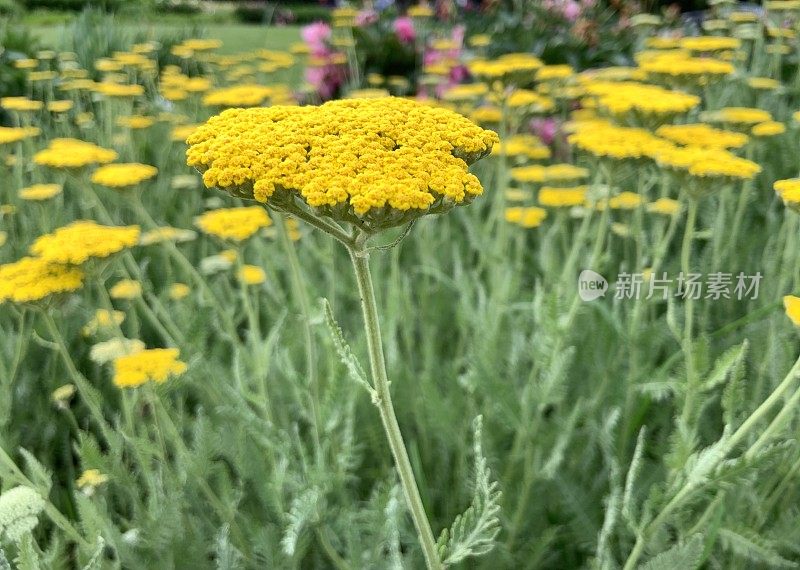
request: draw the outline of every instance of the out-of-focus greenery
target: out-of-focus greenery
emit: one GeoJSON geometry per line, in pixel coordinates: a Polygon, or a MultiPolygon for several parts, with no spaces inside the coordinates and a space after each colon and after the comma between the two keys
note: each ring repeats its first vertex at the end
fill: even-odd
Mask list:
{"type": "Polygon", "coordinates": [[[626,30],[628,17],[638,9],[635,3],[598,1],[583,8],[578,19],[569,19],[557,10],[538,0],[516,0],[501,2],[483,12],[470,13],[468,17],[470,31],[491,33],[494,38],[490,50],[495,55],[513,51],[532,52],[538,55],[548,64],[569,64],[578,69],[599,65],[627,65],[631,63],[634,45],[633,34],[626,30]]]}

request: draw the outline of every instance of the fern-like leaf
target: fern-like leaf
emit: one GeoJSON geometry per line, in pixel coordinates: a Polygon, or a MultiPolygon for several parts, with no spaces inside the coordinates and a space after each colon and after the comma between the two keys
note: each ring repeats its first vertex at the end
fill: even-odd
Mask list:
{"type": "Polygon", "coordinates": [[[778,552],[773,542],[751,531],[726,528],[720,528],[719,533],[720,542],[723,548],[739,556],[758,564],[763,567],[780,568],[796,568],[797,564],[782,557],[778,552]]]}
{"type": "Polygon", "coordinates": [[[14,562],[16,566],[17,570],[41,570],[40,560],[31,534],[27,534],[18,544],[18,551],[14,562]]]}
{"type": "Polygon", "coordinates": [[[240,552],[230,543],[229,536],[229,529],[228,525],[224,525],[217,534],[215,548],[216,570],[236,570],[241,568],[242,556],[240,552]]]}
{"type": "Polygon", "coordinates": [[[0,547],[0,570],[12,570],[11,566],[8,560],[5,555],[5,553],[2,547],[0,547]]]}
{"type": "Polygon", "coordinates": [[[500,531],[499,515],[500,511],[499,501],[501,496],[498,483],[491,480],[491,473],[482,449],[482,416],[478,416],[474,422],[474,460],[475,480],[472,504],[465,512],[457,516],[451,527],[443,531],[437,543],[438,555],[446,567],[468,558],[486,554],[494,548],[497,535],[500,531]]]}
{"type": "Polygon", "coordinates": [[[87,563],[83,566],[82,570],[101,570],[102,566],[102,557],[105,547],[105,540],[99,535],[97,541],[97,546],[92,556],[87,563]]]}
{"type": "Polygon", "coordinates": [[[640,567],[640,570],[692,570],[696,568],[700,562],[703,551],[703,540],[702,535],[696,534],[686,543],[676,545],[669,549],[659,554],[640,567]]]}
{"type": "Polygon", "coordinates": [[[316,521],[317,515],[317,504],[321,496],[321,491],[318,487],[313,487],[293,500],[289,514],[288,515],[289,523],[285,531],[281,544],[284,551],[288,556],[293,556],[296,550],[301,535],[308,525],[316,521]]]}
{"type": "Polygon", "coordinates": [[[346,340],[341,329],[335,319],[330,304],[326,298],[322,300],[325,321],[329,330],[337,354],[340,360],[347,370],[349,377],[358,384],[365,388],[371,395],[374,399],[376,396],[376,392],[368,381],[367,376],[346,340]]]}
{"type": "Polygon", "coordinates": [[[738,369],[746,356],[749,345],[747,339],[741,344],[731,348],[718,358],[714,366],[702,386],[702,391],[709,391],[724,383],[730,378],[736,375],[738,369]]]}

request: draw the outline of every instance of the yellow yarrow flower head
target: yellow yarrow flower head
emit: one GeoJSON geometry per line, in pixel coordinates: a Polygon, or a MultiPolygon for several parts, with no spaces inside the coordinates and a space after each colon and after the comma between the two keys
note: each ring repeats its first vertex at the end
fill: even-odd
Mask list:
{"type": "Polygon", "coordinates": [[[509,53],[492,60],[475,59],[467,65],[471,74],[492,81],[500,81],[506,84],[516,84],[521,85],[531,83],[537,70],[543,66],[542,61],[531,53],[509,53]]]}
{"type": "Polygon", "coordinates": [[[387,97],[376,99],[351,99],[332,101],[320,106],[232,109],[212,118],[188,138],[187,163],[201,170],[206,187],[218,187],[240,197],[251,198],[279,210],[290,212],[310,208],[318,215],[353,224],[369,232],[406,223],[424,214],[444,212],[456,205],[468,203],[483,191],[478,179],[468,172],[468,165],[486,155],[498,138],[494,132],[483,129],[462,116],[449,110],[399,98],[387,97]]]}
{"type": "Polygon", "coordinates": [[[698,96],[678,91],[668,90],[657,86],[634,82],[599,81],[588,84],[585,88],[587,93],[595,98],[596,106],[614,116],[622,116],[633,115],[640,116],[644,119],[668,117],[687,112],[700,104],[700,100],[698,96]]]}
{"type": "Polygon", "coordinates": [[[593,206],[596,210],[602,211],[608,208],[615,210],[634,210],[640,207],[644,202],[643,198],[637,193],[628,191],[624,191],[610,197],[603,197],[587,205],[593,206]]]}
{"type": "Polygon", "coordinates": [[[547,212],[545,209],[536,207],[511,207],[505,209],[505,218],[507,222],[514,224],[527,229],[535,228],[540,226],[547,216],[547,212]]]}
{"type": "Polygon", "coordinates": [[[503,156],[515,158],[519,160],[542,160],[549,159],[551,155],[550,149],[536,136],[527,134],[522,134],[518,135],[513,135],[493,146],[491,154],[495,156],[503,156]]]}
{"type": "Polygon", "coordinates": [[[80,265],[92,258],[105,258],[137,244],[139,238],[140,230],[138,226],[113,227],[100,225],[93,221],[87,220],[81,220],[57,229],[50,234],[43,235],[36,239],[30,248],[31,254],[38,256],[47,261],[65,264],[80,265]]]}
{"type": "Polygon", "coordinates": [[[19,191],[19,197],[24,200],[33,201],[42,201],[47,200],[56,196],[62,192],[63,186],[59,184],[37,184],[24,188],[19,191]]]}
{"type": "Polygon", "coordinates": [[[20,112],[30,112],[39,110],[44,107],[44,103],[41,101],[28,99],[27,97],[4,97],[0,99],[0,107],[7,109],[5,110],[20,112]]]}
{"type": "Polygon", "coordinates": [[[570,65],[562,64],[560,65],[547,65],[538,69],[536,73],[536,77],[537,81],[556,81],[568,79],[575,73],[573,68],[570,65]]]}
{"type": "Polygon", "coordinates": [[[91,143],[75,139],[63,138],[58,138],[50,141],[47,148],[38,152],[34,155],[33,160],[36,164],[53,168],[78,168],[95,164],[105,164],[117,159],[118,155],[115,151],[103,148],[91,143]]]}
{"type": "Polygon", "coordinates": [[[681,145],[693,145],[708,148],[735,149],[743,147],[748,141],[748,136],[742,133],[716,129],[704,123],[697,124],[663,125],[657,129],[656,134],[661,137],[681,145]]]}
{"type": "Polygon", "coordinates": [[[651,213],[668,216],[673,216],[680,212],[681,208],[681,203],[676,200],[668,198],[660,198],[647,205],[646,210],[651,213]]]}
{"type": "Polygon", "coordinates": [[[409,7],[406,13],[409,17],[416,18],[428,18],[433,17],[435,13],[434,10],[427,5],[421,3],[420,5],[409,7]]]}
{"type": "Polygon", "coordinates": [[[223,208],[209,211],[199,216],[195,220],[196,225],[205,233],[226,240],[238,242],[248,239],[257,233],[261,229],[269,226],[273,223],[266,211],[257,206],[249,207],[223,208]]]}
{"type": "Polygon", "coordinates": [[[0,145],[14,143],[40,134],[40,129],[35,127],[6,127],[0,126],[0,145]]]}
{"type": "Polygon", "coordinates": [[[170,299],[175,300],[179,300],[183,299],[188,296],[191,292],[191,288],[187,284],[183,283],[175,283],[170,286],[169,291],[169,295],[170,299]]]}
{"type": "Polygon", "coordinates": [[[78,268],[55,263],[39,258],[26,257],[12,263],[0,265],[0,303],[7,301],[19,303],[30,303],[47,300],[54,295],[76,291],[83,286],[84,272],[78,268]]]}
{"type": "Polygon", "coordinates": [[[783,302],[786,314],[796,327],[800,327],[800,297],[792,295],[783,296],[783,302]]]}
{"type": "Polygon", "coordinates": [[[187,370],[187,364],[179,360],[179,349],[148,349],[116,358],[113,362],[114,373],[113,382],[118,388],[133,388],[141,386],[148,382],[165,383],[170,377],[179,376],[187,370]]]}
{"type": "Polygon", "coordinates": [[[726,123],[737,126],[746,126],[771,121],[773,120],[772,115],[766,110],[756,108],[738,107],[727,107],[719,110],[710,112],[705,115],[708,121],[726,123]]]}
{"type": "Polygon", "coordinates": [[[142,290],[142,286],[140,282],[132,279],[123,279],[119,281],[109,290],[109,294],[112,299],[123,300],[131,300],[141,296],[142,290]]]}
{"type": "Polygon", "coordinates": [[[156,120],[154,117],[135,115],[131,116],[119,116],[116,121],[116,125],[134,130],[145,129],[155,124],[156,120]]]}
{"type": "Polygon", "coordinates": [[[751,134],[756,137],[770,137],[779,135],[785,133],[786,129],[785,125],[783,123],[775,121],[765,121],[767,122],[759,123],[752,127],[751,134]]]}
{"type": "Polygon", "coordinates": [[[800,213],[800,178],[795,178],[791,179],[779,180],[772,185],[774,189],[785,205],[796,212],[800,213]]]}
{"type": "Polygon", "coordinates": [[[754,162],[737,156],[726,150],[722,149],[688,146],[667,148],[660,150],[657,155],[657,162],[660,166],[671,169],[682,178],[689,178],[685,182],[690,193],[697,197],[719,188],[719,184],[752,179],[762,170],[760,166],[754,162]]]}
{"type": "Polygon", "coordinates": [[[55,101],[51,101],[47,103],[47,110],[53,113],[63,113],[68,111],[72,109],[74,105],[74,102],[70,100],[57,100],[55,101]]]}
{"type": "Polygon", "coordinates": [[[121,311],[110,311],[106,309],[98,309],[93,317],[81,330],[83,336],[91,336],[102,330],[108,329],[119,325],[125,320],[125,313],[121,311]]]}
{"type": "Polygon", "coordinates": [[[678,43],[679,47],[691,51],[705,53],[720,51],[725,51],[738,49],[741,45],[741,41],[737,38],[717,36],[703,36],[699,37],[689,37],[681,38],[678,43]]]}
{"type": "Polygon", "coordinates": [[[671,143],[654,135],[645,129],[635,128],[619,127],[603,121],[590,121],[578,122],[574,126],[574,133],[568,137],[568,142],[575,147],[598,158],[608,158],[614,160],[628,160],[651,159],[662,149],[672,147],[671,143]]]}
{"type": "Polygon", "coordinates": [[[157,175],[158,169],[152,166],[138,163],[120,163],[118,164],[110,164],[100,167],[92,173],[91,180],[93,183],[114,188],[122,188],[134,186],[157,175]]]}
{"type": "Polygon", "coordinates": [[[545,186],[541,188],[538,194],[538,202],[541,206],[558,208],[563,207],[571,207],[584,205],[586,201],[588,190],[588,186],[583,185],[579,186],[567,188],[545,186]]]}
{"type": "Polygon", "coordinates": [[[498,124],[502,123],[503,113],[501,108],[492,106],[481,106],[470,113],[469,116],[471,120],[479,124],[498,124]]]}
{"type": "Polygon", "coordinates": [[[92,495],[98,487],[108,482],[108,476],[102,473],[97,469],[86,469],[76,481],[76,485],[82,492],[88,496],[92,495]]]}
{"type": "Polygon", "coordinates": [[[752,77],[747,79],[748,86],[755,90],[776,90],[781,88],[781,83],[774,79],[766,77],[752,77]]]}
{"type": "Polygon", "coordinates": [[[512,179],[524,183],[546,183],[575,181],[588,177],[589,172],[587,169],[570,164],[554,164],[549,166],[535,165],[531,165],[513,168],[511,172],[512,179]]]}
{"type": "Polygon", "coordinates": [[[639,54],[639,67],[648,76],[668,84],[680,84],[690,86],[705,85],[711,82],[720,80],[734,73],[736,68],[729,62],[718,59],[706,57],[691,57],[684,52],[680,51],[676,53],[658,53],[650,55],[639,54]]]}
{"type": "Polygon", "coordinates": [[[259,106],[266,100],[276,94],[276,89],[272,87],[254,84],[243,84],[230,87],[222,88],[210,91],[204,96],[202,101],[204,105],[209,106],[232,107],[248,107],[259,106]]]}
{"type": "Polygon", "coordinates": [[[139,241],[139,245],[149,245],[166,242],[174,242],[181,243],[194,240],[197,236],[196,232],[192,230],[170,227],[172,226],[163,226],[142,233],[139,241]]]}
{"type": "Polygon", "coordinates": [[[266,280],[266,274],[262,268],[252,265],[243,265],[238,274],[239,279],[246,285],[258,285],[264,283],[266,280]]]}
{"type": "Polygon", "coordinates": [[[133,84],[125,84],[109,82],[96,83],[92,86],[92,90],[97,93],[108,97],[117,98],[134,97],[143,95],[145,91],[143,85],[133,84]]]}

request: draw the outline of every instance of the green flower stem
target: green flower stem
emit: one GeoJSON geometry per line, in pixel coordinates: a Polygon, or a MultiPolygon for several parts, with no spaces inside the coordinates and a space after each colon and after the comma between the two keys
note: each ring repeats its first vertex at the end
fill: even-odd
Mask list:
{"type": "Polygon", "coordinates": [[[229,524],[234,541],[249,552],[249,544],[246,540],[243,532],[236,519],[237,512],[233,506],[224,502],[211,487],[203,475],[197,468],[196,463],[193,459],[195,455],[186,444],[167,407],[150,382],[146,388],[149,402],[155,411],[153,416],[157,423],[157,430],[161,439],[161,445],[166,449],[166,436],[174,444],[177,454],[181,455],[195,477],[199,486],[209,503],[221,519],[229,524]]]}
{"type": "MultiPolygon", "coordinates": [[[[726,239],[728,245],[724,255],[726,260],[733,251],[737,244],[742,222],[753,190],[754,182],[751,180],[744,183],[741,191],[732,224],[730,233],[726,239]]],[[[747,158],[752,159],[750,152],[747,158]]]]}
{"type": "Polygon", "coordinates": [[[441,570],[443,567],[439,559],[433,534],[427,518],[408,455],[396,417],[391,398],[389,382],[386,371],[377,307],[368,262],[368,255],[364,252],[363,240],[357,240],[355,244],[348,249],[358,284],[365,329],[367,336],[371,373],[376,394],[374,401],[379,410],[408,506],[419,537],[428,570],[441,570]]]}
{"type": "MultiPolygon", "coordinates": [[[[715,456],[714,464],[706,468],[710,471],[726,458],[729,454],[763,418],[795,382],[800,374],[800,358],[798,358],[791,369],[780,383],[768,397],[748,417],[731,436],[715,456]]],[[[636,565],[649,539],[661,526],[675,510],[684,504],[694,491],[703,484],[696,480],[690,480],[679,490],[661,511],[638,535],[634,546],[622,570],[632,570],[636,565]]],[[[762,438],[777,427],[777,417],[763,433],[761,437],[745,454],[749,454],[762,438]]],[[[785,409],[790,407],[791,402],[786,405],[785,409]]]]}
{"type": "Polygon", "coordinates": [[[321,423],[319,387],[317,368],[317,347],[311,324],[311,308],[307,284],[302,275],[302,271],[295,246],[290,237],[286,225],[286,219],[281,215],[277,215],[275,221],[282,246],[289,262],[290,272],[294,290],[299,301],[302,316],[306,355],[306,368],[307,380],[311,396],[311,405],[314,422],[314,436],[317,452],[321,454],[320,427],[321,423]]]}
{"type": "MultiPolygon", "coordinates": [[[[225,310],[216,295],[194,266],[178,248],[172,241],[167,240],[162,244],[170,257],[192,278],[194,282],[201,290],[223,321],[227,332],[231,337],[233,343],[237,338],[233,321],[225,310]]],[[[132,200],[133,206],[139,216],[149,225],[154,229],[160,227],[152,217],[144,206],[139,195],[137,193],[132,200]]]]}
{"type": "MultiPolygon", "coordinates": [[[[163,325],[158,317],[149,306],[142,299],[140,306],[143,312],[167,343],[177,346],[184,345],[184,339],[179,329],[172,320],[169,313],[155,296],[151,296],[150,300],[161,315],[164,320],[163,325]]],[[[92,200],[102,223],[109,225],[116,225],[111,215],[91,185],[86,181],[78,180],[92,200]]],[[[125,250],[121,254],[124,266],[127,271],[127,277],[135,279],[143,283],[144,281],[142,273],[133,256],[129,250],[125,250]]]]}
{"type": "Polygon", "coordinates": [[[50,313],[44,310],[41,314],[52,339],[56,345],[69,374],[79,393],[89,409],[92,416],[97,423],[107,442],[113,442],[116,438],[111,427],[106,421],[103,415],[100,401],[94,389],[89,382],[77,368],[70,354],[66,343],[50,313]]]}
{"type": "MultiPolygon", "coordinates": [[[[685,302],[685,319],[683,341],[683,350],[685,359],[686,375],[686,394],[681,419],[685,426],[690,417],[696,390],[696,374],[693,350],[692,336],[693,332],[694,304],[691,295],[687,295],[685,302]]],[[[684,278],[688,277],[690,270],[691,253],[693,237],[696,222],[698,206],[698,200],[690,196],[688,206],[688,211],[684,235],[681,250],[681,268],[684,278]]]]}

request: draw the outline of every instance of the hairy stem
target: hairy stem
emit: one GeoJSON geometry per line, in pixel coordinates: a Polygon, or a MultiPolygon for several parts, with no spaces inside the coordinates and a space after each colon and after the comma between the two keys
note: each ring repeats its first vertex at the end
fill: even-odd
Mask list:
{"type": "Polygon", "coordinates": [[[443,568],[437,553],[435,540],[421,498],[409,458],[397,420],[391,398],[389,383],[386,371],[377,307],[367,257],[361,244],[354,247],[348,247],[358,284],[365,329],[367,337],[371,373],[376,394],[375,403],[378,408],[409,509],[421,544],[428,570],[439,570],[443,568]]]}

